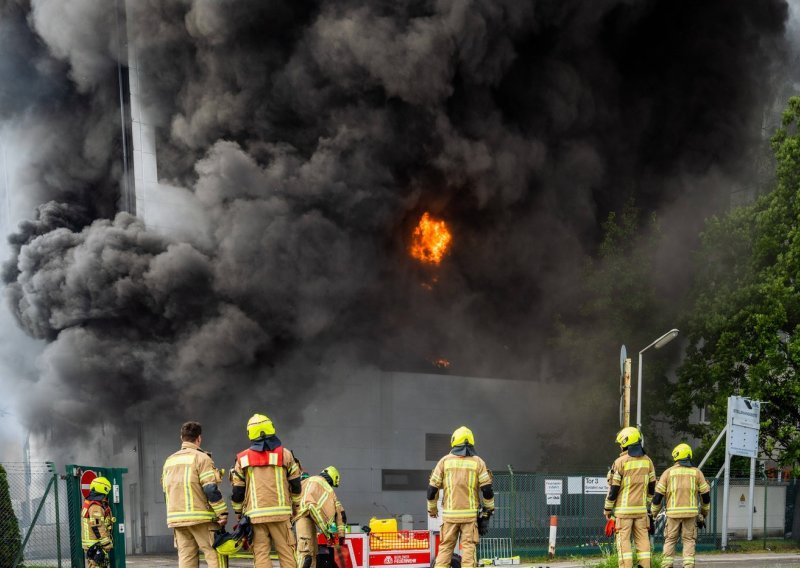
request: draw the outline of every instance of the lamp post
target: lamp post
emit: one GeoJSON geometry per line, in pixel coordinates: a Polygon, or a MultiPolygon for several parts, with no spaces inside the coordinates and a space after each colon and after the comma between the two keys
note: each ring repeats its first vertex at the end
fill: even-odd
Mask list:
{"type": "Polygon", "coordinates": [[[651,343],[639,352],[638,367],[637,405],[637,426],[640,431],[642,426],[641,418],[642,396],[642,379],[643,353],[652,347],[656,349],[660,349],[674,339],[678,335],[679,331],[678,329],[672,329],[665,333],[651,343]]]}

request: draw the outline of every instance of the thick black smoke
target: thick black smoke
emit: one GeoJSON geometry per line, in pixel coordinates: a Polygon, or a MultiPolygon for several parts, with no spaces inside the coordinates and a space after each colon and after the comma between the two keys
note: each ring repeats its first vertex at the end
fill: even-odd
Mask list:
{"type": "Polygon", "coordinates": [[[450,358],[457,373],[520,377],[539,377],[544,346],[554,314],[572,309],[575,282],[584,259],[595,251],[600,220],[631,198],[647,210],[663,210],[675,235],[695,234],[704,216],[727,203],[731,181],[744,175],[784,60],[785,1],[564,1],[412,0],[395,2],[220,0],[127,2],[128,38],[138,49],[143,104],[158,124],[159,170],[165,181],[188,188],[203,218],[180,219],[204,238],[180,243],[155,233],[125,213],[112,218],[120,179],[115,65],[124,52],[113,6],[93,1],[6,0],[0,9],[2,33],[0,117],[44,126],[42,151],[29,169],[41,206],[37,217],[12,237],[14,256],[4,272],[9,302],[21,325],[33,336],[49,340],[29,405],[31,419],[53,404],[64,434],[80,429],[80,416],[90,405],[110,422],[165,408],[196,412],[246,391],[264,399],[293,394],[335,369],[370,365],[401,367],[437,357],[450,358]],[[453,252],[438,269],[421,267],[407,256],[408,234],[426,209],[448,220],[454,235],[453,252]]]}

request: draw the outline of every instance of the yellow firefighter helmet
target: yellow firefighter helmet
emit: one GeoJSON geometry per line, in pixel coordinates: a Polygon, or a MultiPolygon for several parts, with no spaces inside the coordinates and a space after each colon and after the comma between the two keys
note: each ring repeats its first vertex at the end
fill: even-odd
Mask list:
{"type": "Polygon", "coordinates": [[[112,486],[111,482],[105,477],[97,477],[91,481],[89,489],[103,495],[107,495],[111,492],[112,486]]]}
{"type": "Polygon", "coordinates": [[[475,443],[473,432],[465,426],[461,426],[453,432],[451,439],[451,447],[454,447],[466,444],[474,445],[475,443]]]}
{"type": "Polygon", "coordinates": [[[691,447],[685,443],[681,443],[674,448],[672,452],[672,456],[674,461],[678,461],[686,459],[692,459],[692,455],[693,455],[691,447]]]}
{"type": "Polygon", "coordinates": [[[325,474],[331,480],[331,484],[335,487],[338,487],[340,483],[340,476],[339,472],[337,468],[333,466],[329,466],[322,470],[321,474],[325,474]]]}
{"type": "Polygon", "coordinates": [[[263,436],[270,436],[275,434],[275,428],[270,418],[262,414],[255,414],[248,420],[247,427],[247,432],[250,440],[255,440],[263,436]]]}
{"type": "Polygon", "coordinates": [[[639,443],[641,439],[641,435],[638,429],[634,427],[626,427],[617,434],[616,442],[623,449],[633,444],[639,443]]]}
{"type": "Polygon", "coordinates": [[[240,552],[243,547],[243,540],[230,533],[221,530],[216,533],[213,546],[220,555],[229,556],[240,552]]]}

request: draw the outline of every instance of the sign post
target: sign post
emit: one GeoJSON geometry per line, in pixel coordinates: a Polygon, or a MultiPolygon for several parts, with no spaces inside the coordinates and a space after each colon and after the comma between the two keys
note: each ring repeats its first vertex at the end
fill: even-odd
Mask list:
{"type": "Polygon", "coordinates": [[[760,408],[762,403],[738,396],[730,396],[728,400],[724,487],[723,500],[721,547],[724,551],[727,547],[728,535],[728,519],[730,488],[730,464],[732,455],[747,457],[751,458],[749,489],[748,540],[752,540],[753,520],[753,505],[755,478],[755,463],[758,453],[758,445],[760,426],[760,408]]]}

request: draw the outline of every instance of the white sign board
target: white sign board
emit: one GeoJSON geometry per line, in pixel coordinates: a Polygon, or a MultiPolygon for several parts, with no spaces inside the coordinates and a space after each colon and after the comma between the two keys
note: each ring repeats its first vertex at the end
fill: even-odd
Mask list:
{"type": "Polygon", "coordinates": [[[583,479],[580,477],[568,477],[568,494],[572,495],[575,494],[581,494],[583,491],[583,479]]]}
{"type": "Polygon", "coordinates": [[[563,491],[563,480],[549,480],[545,479],[545,494],[550,495],[560,495],[563,491]]]}
{"type": "Polygon", "coordinates": [[[584,494],[607,494],[609,488],[607,479],[604,477],[584,477],[584,494]]]}
{"type": "Polygon", "coordinates": [[[546,494],[546,501],[547,505],[561,505],[561,494],[546,494]]]}
{"type": "Polygon", "coordinates": [[[760,425],[760,403],[736,396],[731,396],[728,400],[728,426],[727,447],[729,454],[734,455],[754,458],[758,457],[758,444],[760,425]]]}

